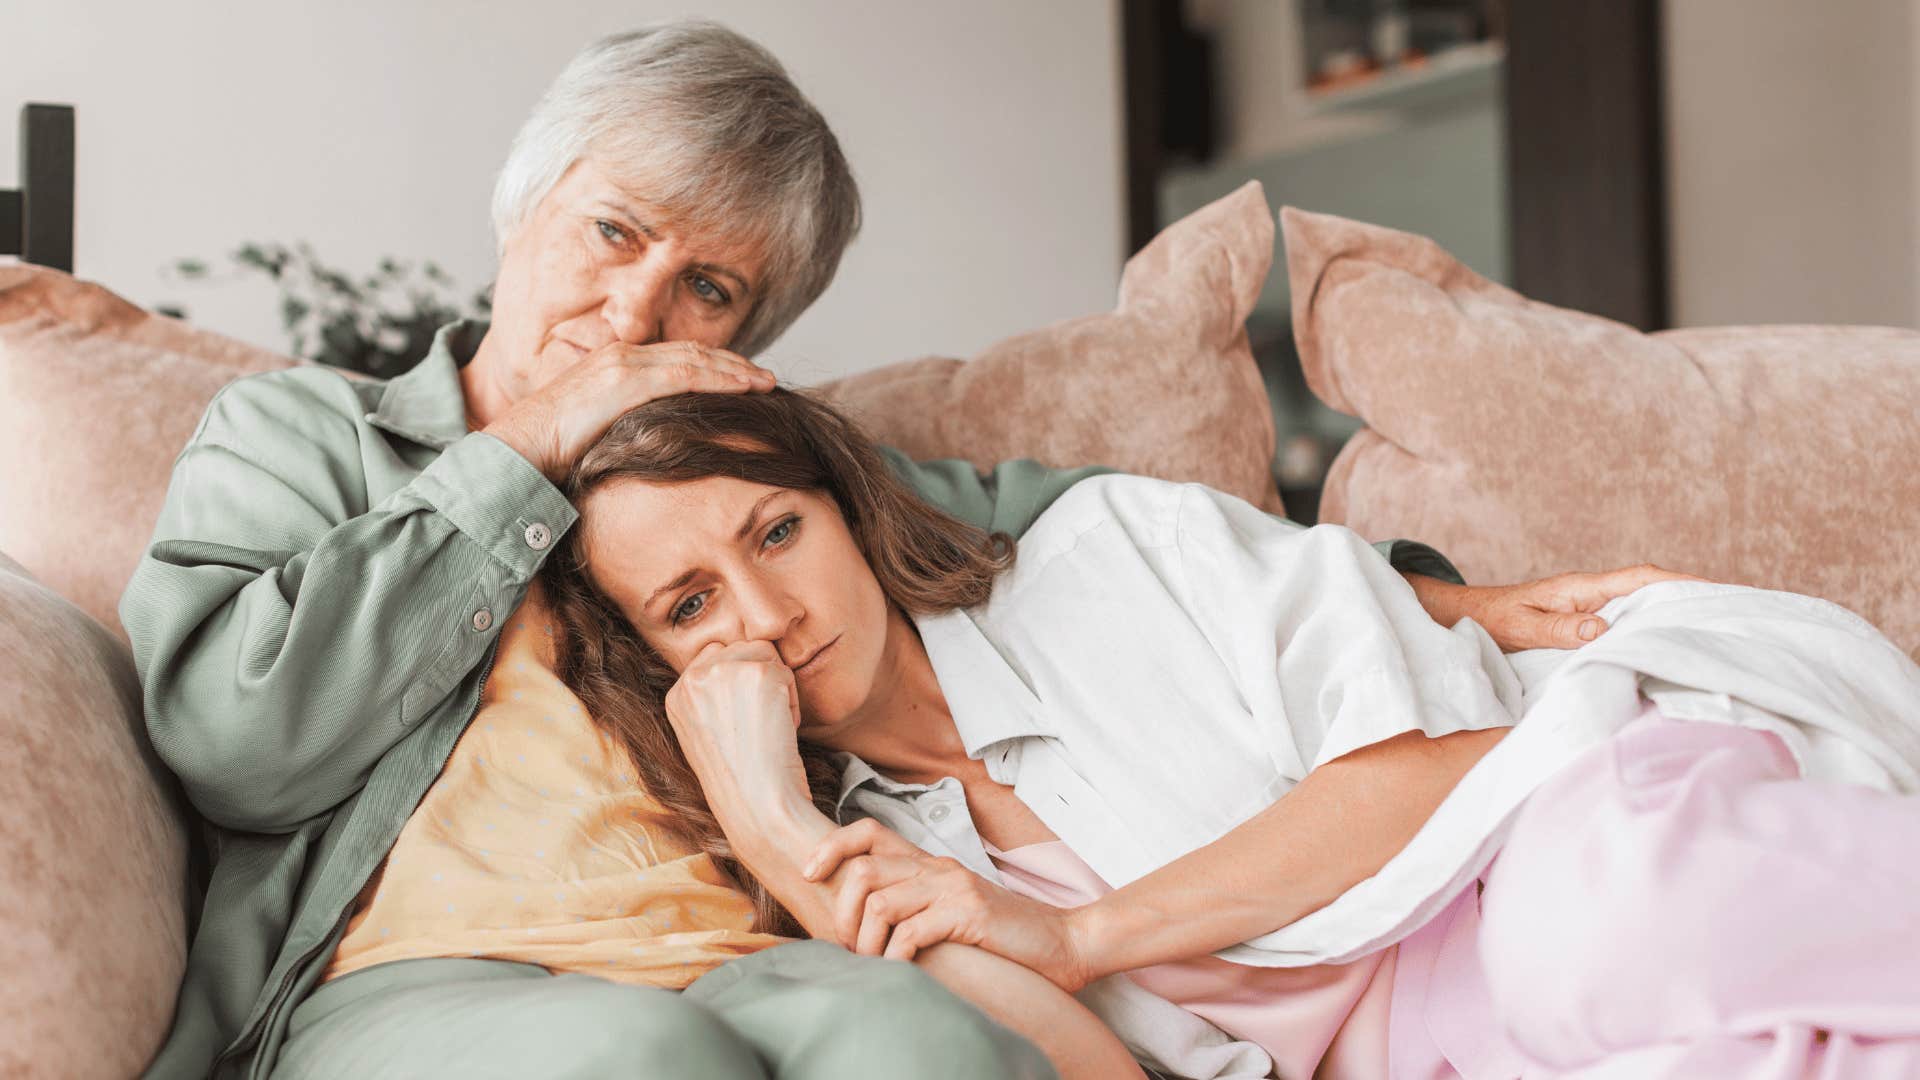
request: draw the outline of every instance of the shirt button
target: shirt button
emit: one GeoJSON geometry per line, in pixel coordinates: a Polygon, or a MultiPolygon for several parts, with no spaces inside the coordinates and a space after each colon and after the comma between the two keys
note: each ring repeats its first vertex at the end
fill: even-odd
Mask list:
{"type": "Polygon", "coordinates": [[[543,523],[535,522],[527,527],[524,535],[526,544],[535,551],[545,550],[552,541],[552,535],[548,526],[543,523]]]}
{"type": "Polygon", "coordinates": [[[484,632],[491,628],[493,621],[493,617],[489,609],[481,608],[472,615],[472,627],[477,631],[484,632]]]}
{"type": "Polygon", "coordinates": [[[931,821],[938,823],[946,819],[950,812],[950,808],[944,805],[940,805],[933,808],[928,815],[931,821]]]}

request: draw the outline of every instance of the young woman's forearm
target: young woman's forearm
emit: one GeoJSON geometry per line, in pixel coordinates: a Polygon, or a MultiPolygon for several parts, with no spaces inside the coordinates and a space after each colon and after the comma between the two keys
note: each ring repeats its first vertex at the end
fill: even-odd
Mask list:
{"type": "Polygon", "coordinates": [[[1019,964],[974,946],[945,941],[918,952],[913,961],[951,990],[1000,1023],[1032,1042],[1049,1059],[1063,1080],[1144,1080],[1144,1073],[1119,1039],[1095,1014],[1048,979],[1019,964]]]}
{"type": "Polygon", "coordinates": [[[1407,844],[1457,782],[1509,729],[1459,732],[1433,739],[1414,731],[1356,750],[1316,769],[1276,803],[1217,840],[1071,913],[1068,920],[1089,978],[1207,954],[1283,927],[1333,901],[1346,889],[1375,873],[1407,844]]]}
{"type": "MultiPolygon", "coordinates": [[[[1145,1076],[1122,1043],[1092,1012],[1052,982],[1017,963],[967,944],[943,943],[920,951],[913,961],[949,989],[998,1022],[1034,1043],[1065,1080],[1099,1080],[1145,1076]]],[[[801,864],[835,826],[809,803],[795,797],[773,805],[763,803],[751,810],[727,811],[715,802],[715,810],[741,859],[813,937],[836,941],[833,910],[835,876],[824,883],[809,882],[801,873],[801,864]]]]}

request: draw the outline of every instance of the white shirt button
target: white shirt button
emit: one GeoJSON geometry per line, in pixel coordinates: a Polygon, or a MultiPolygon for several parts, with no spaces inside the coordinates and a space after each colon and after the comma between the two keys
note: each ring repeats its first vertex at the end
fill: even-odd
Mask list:
{"type": "Polygon", "coordinates": [[[473,627],[476,631],[485,632],[493,625],[493,617],[489,609],[481,608],[474,612],[472,619],[473,627]]]}
{"type": "Polygon", "coordinates": [[[527,527],[524,535],[525,541],[530,548],[537,551],[546,549],[552,541],[552,534],[547,524],[536,522],[527,527]]]}
{"type": "Polygon", "coordinates": [[[950,808],[944,805],[940,805],[933,808],[929,813],[929,819],[934,822],[938,823],[946,819],[950,812],[950,808]]]}

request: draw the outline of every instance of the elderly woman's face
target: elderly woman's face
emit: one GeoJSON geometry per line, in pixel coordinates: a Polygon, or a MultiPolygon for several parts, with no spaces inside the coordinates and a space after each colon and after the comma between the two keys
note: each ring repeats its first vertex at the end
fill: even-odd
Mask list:
{"type": "Polygon", "coordinates": [[[801,737],[820,742],[856,720],[911,627],[887,599],[835,502],[823,493],[768,486],[725,476],[672,484],[636,480],[616,481],[592,491],[580,506],[587,566],[597,586],[616,602],[643,639],[679,671],[710,642],[769,641],[794,673],[802,711],[801,737]]]}
{"type": "Polygon", "coordinates": [[[646,203],[643,191],[631,190],[589,157],[574,164],[505,243],[495,287],[489,337],[496,335],[524,382],[515,395],[533,391],[592,350],[615,341],[638,345],[669,341],[690,341],[716,347],[727,347],[758,298],[764,259],[750,244],[682,229],[660,208],[646,203]]]}

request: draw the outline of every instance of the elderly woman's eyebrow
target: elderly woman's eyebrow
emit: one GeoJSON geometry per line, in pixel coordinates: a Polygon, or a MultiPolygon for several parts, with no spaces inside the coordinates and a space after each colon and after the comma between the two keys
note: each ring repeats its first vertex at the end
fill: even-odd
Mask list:
{"type": "MultiPolygon", "coordinates": [[[[653,227],[637,215],[628,203],[609,196],[601,196],[593,200],[594,207],[618,214],[650,241],[656,241],[660,238],[653,227]]],[[[694,265],[694,269],[713,275],[731,279],[742,295],[751,295],[753,290],[745,276],[736,270],[719,264],[702,262],[694,265]]]]}
{"type": "Polygon", "coordinates": [[[699,263],[693,268],[708,274],[727,277],[735,283],[742,295],[750,295],[752,291],[751,286],[741,274],[729,268],[715,264],[705,263],[699,263]]]}
{"type": "Polygon", "coordinates": [[[610,211],[624,218],[648,240],[655,241],[659,239],[658,234],[651,225],[641,219],[630,204],[622,200],[609,196],[601,196],[592,200],[594,208],[610,211]]]}

